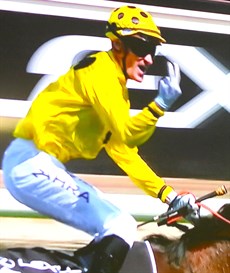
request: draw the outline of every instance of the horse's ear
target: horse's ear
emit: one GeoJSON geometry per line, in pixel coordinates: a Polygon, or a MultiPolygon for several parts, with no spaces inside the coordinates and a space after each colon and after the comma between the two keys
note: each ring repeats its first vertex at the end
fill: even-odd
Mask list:
{"type": "Polygon", "coordinates": [[[228,204],[226,204],[221,207],[218,211],[219,215],[220,214],[227,219],[230,220],[230,203],[228,204]]]}

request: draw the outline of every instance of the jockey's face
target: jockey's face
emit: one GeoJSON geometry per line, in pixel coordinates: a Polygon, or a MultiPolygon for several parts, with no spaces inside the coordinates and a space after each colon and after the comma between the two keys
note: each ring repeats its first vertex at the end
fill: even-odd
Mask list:
{"type": "Polygon", "coordinates": [[[128,50],[125,60],[126,69],[126,73],[128,78],[134,80],[138,82],[142,82],[143,80],[144,75],[149,67],[149,66],[153,64],[154,61],[152,55],[150,54],[145,55],[147,56],[140,57],[135,54],[129,49],[128,50]]]}
{"type": "Polygon", "coordinates": [[[126,58],[126,71],[128,78],[140,82],[143,80],[144,75],[146,72],[149,66],[153,64],[156,49],[156,45],[142,37],[138,35],[133,35],[135,36],[127,36],[122,38],[123,43],[124,45],[124,49],[125,49],[127,53],[126,58]]]}
{"type": "Polygon", "coordinates": [[[156,47],[156,45],[145,40],[139,36],[132,36],[128,37],[124,37],[120,40],[113,43],[113,48],[125,74],[127,79],[131,79],[142,83],[144,75],[149,67],[149,66],[153,64],[156,47]]]}

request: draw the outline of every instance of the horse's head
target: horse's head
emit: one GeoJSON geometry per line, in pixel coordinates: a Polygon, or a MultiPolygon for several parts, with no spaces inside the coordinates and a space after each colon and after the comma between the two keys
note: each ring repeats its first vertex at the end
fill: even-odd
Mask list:
{"type": "Polygon", "coordinates": [[[219,209],[218,213],[220,214],[227,219],[230,220],[230,203],[228,203],[224,205],[219,209]]]}
{"type": "Polygon", "coordinates": [[[206,238],[206,235],[211,237],[212,233],[214,237],[214,238],[221,237],[221,234],[225,234],[225,238],[227,234],[227,239],[230,239],[230,226],[229,222],[230,218],[230,203],[228,203],[224,205],[217,211],[218,212],[213,214],[211,218],[201,218],[197,225],[193,230],[194,230],[195,233],[197,229],[199,231],[204,234],[206,238]]]}

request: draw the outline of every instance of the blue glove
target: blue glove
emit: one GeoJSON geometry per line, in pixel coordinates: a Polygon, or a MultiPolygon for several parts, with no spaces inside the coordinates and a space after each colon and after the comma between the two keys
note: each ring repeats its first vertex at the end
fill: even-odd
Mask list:
{"type": "Polygon", "coordinates": [[[182,92],[179,85],[180,81],[180,70],[178,64],[169,62],[167,62],[168,74],[169,75],[163,78],[159,81],[158,94],[156,98],[155,99],[155,103],[163,109],[167,111],[178,98],[182,93],[182,92]]]}
{"type": "Polygon", "coordinates": [[[186,213],[184,216],[184,218],[188,220],[189,222],[194,224],[195,225],[197,221],[200,217],[199,211],[199,207],[196,203],[196,199],[194,195],[190,193],[186,194],[180,195],[175,196],[177,197],[170,203],[169,208],[169,210],[174,210],[178,211],[180,209],[184,208],[186,209],[186,213]]]}

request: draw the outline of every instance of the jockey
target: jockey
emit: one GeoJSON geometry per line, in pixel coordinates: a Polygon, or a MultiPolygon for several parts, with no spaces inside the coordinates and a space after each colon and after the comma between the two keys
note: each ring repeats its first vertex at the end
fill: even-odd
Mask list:
{"type": "Polygon", "coordinates": [[[112,12],[107,24],[105,34],[111,41],[111,49],[107,52],[96,52],[86,56],[77,64],[71,67],[67,73],[59,77],[57,81],[50,84],[43,90],[33,102],[28,114],[18,124],[14,132],[14,139],[5,152],[2,165],[5,184],[12,195],[20,202],[45,215],[88,233],[93,236],[93,241],[87,246],[79,251],[79,260],[86,273],[117,273],[121,267],[128,251],[132,246],[136,238],[136,222],[133,217],[109,202],[100,191],[67,170],[64,163],[74,159],[95,159],[103,148],[108,155],[129,177],[134,183],[149,195],[156,198],[176,209],[188,204],[192,209],[195,205],[195,197],[190,194],[180,196],[160,177],[151,169],[138,153],[138,146],[146,142],[154,132],[157,121],[171,106],[181,94],[181,90],[179,86],[179,70],[175,64],[168,63],[169,75],[160,81],[158,95],[135,116],[129,116],[130,106],[128,91],[126,85],[128,78],[141,83],[148,68],[153,64],[156,47],[165,41],[149,13],[135,6],[122,6],[112,12]]]}

